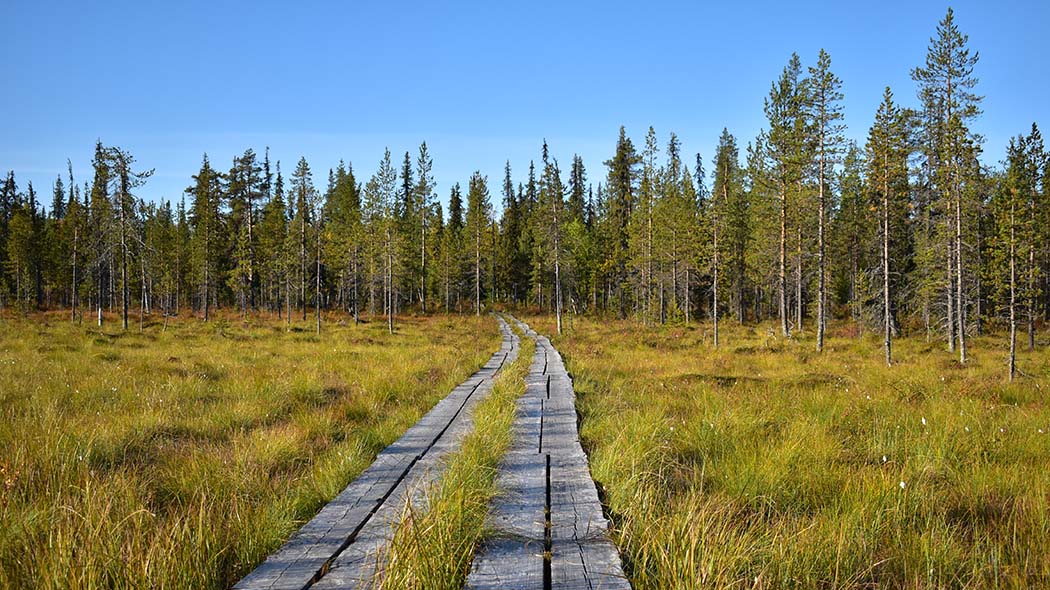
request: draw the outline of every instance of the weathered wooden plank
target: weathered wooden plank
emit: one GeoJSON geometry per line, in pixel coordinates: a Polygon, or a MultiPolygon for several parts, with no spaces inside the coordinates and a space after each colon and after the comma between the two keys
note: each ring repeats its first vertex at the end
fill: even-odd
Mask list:
{"type": "Polygon", "coordinates": [[[618,553],[614,545],[606,539],[581,542],[563,542],[553,544],[551,552],[551,590],[628,590],[632,587],[623,573],[618,553]]]}
{"type": "Polygon", "coordinates": [[[486,540],[479,549],[465,586],[466,590],[544,590],[544,544],[535,540],[493,537],[486,540]]]}
{"type": "Polygon", "coordinates": [[[608,530],[608,522],[604,515],[597,491],[590,477],[586,459],[581,452],[574,455],[565,454],[551,458],[550,497],[551,537],[553,541],[576,541],[605,538],[608,530]]]}

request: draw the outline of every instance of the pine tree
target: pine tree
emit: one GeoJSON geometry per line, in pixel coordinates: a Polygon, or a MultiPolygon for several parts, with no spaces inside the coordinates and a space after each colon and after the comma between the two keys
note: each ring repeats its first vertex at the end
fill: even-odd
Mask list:
{"type": "Polygon", "coordinates": [[[817,351],[823,350],[826,327],[827,304],[826,267],[826,219],[829,208],[830,187],[829,180],[844,144],[841,101],[843,97],[840,79],[832,73],[830,55],[821,48],[816,67],[809,67],[810,116],[816,135],[818,199],[818,268],[817,351]]]}
{"type": "MultiPolygon", "coordinates": [[[[779,79],[773,85],[764,106],[770,127],[766,143],[762,150],[770,159],[780,204],[779,218],[780,222],[778,279],[779,313],[782,335],[790,336],[787,307],[787,232],[791,214],[800,219],[802,209],[793,212],[789,205],[792,199],[801,204],[806,157],[806,133],[804,111],[806,93],[801,74],[801,63],[797,54],[793,54],[779,79]]],[[[796,278],[797,298],[801,291],[801,257],[799,255],[796,278]]],[[[801,314],[797,314],[796,322],[800,324],[801,314]]],[[[796,301],[797,306],[801,309],[801,301],[796,301]]],[[[801,242],[798,246],[801,252],[801,242]]]]}
{"type": "Polygon", "coordinates": [[[387,317],[388,332],[394,333],[394,316],[396,303],[395,284],[395,266],[397,262],[398,243],[397,188],[397,173],[392,164],[390,150],[386,149],[378,169],[365,186],[365,196],[366,223],[370,229],[373,253],[372,289],[377,282],[381,283],[384,296],[384,311],[387,317]],[[380,281],[374,280],[381,272],[380,281]]]}
{"type": "Polygon", "coordinates": [[[966,363],[966,276],[963,255],[964,212],[963,173],[980,139],[969,131],[966,124],[979,116],[982,97],[972,92],[979,80],[972,73],[980,56],[967,48],[968,37],[960,32],[954,21],[953,10],[949,8],[945,17],[938,25],[936,37],[931,38],[925,65],[912,70],[912,77],[919,85],[919,97],[923,102],[927,151],[925,155],[931,173],[934,192],[943,204],[947,240],[943,246],[947,260],[947,291],[949,325],[957,338],[960,363],[966,363]]]}

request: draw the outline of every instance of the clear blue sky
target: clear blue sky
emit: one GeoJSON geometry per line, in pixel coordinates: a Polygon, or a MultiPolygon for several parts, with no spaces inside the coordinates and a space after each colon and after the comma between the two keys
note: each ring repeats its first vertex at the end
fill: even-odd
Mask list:
{"type": "MultiPolygon", "coordinates": [[[[49,204],[51,181],[70,157],[79,185],[87,178],[95,138],[130,149],[143,168],[156,168],[156,174],[139,193],[142,197],[178,199],[206,152],[223,171],[247,147],[270,150],[289,173],[300,155],[306,156],[322,189],[329,169],[341,158],[351,161],[362,182],[373,170],[387,145],[397,158],[426,139],[433,155],[441,200],[476,168],[489,175],[495,200],[504,161],[509,158],[519,181],[546,138],[565,169],[574,152],[584,157],[591,182],[601,181],[621,123],[639,145],[651,124],[665,143],[668,132],[677,131],[687,155],[700,150],[708,167],[719,132],[726,125],[744,147],[764,124],[762,101],[793,50],[810,66],[823,46],[843,82],[849,136],[862,141],[887,84],[906,105],[917,102],[909,70],[923,61],[928,42],[949,4],[923,1],[837,2],[721,2],[709,7],[700,3],[422,2],[68,2],[15,0],[6,4],[0,46],[0,171],[15,170],[22,189],[30,179],[49,204]]],[[[954,2],[957,21],[981,56],[977,70],[985,113],[975,128],[986,136],[985,163],[998,163],[1008,137],[1027,130],[1033,121],[1050,126],[1050,48],[1046,41],[1050,2],[954,2]]]]}

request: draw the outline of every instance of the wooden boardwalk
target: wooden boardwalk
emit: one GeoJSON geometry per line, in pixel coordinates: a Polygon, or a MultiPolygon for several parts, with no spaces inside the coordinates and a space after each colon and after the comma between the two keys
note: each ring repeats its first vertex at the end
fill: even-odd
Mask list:
{"type": "Polygon", "coordinates": [[[488,526],[491,532],[476,554],[467,583],[469,590],[511,589],[518,590],[627,590],[630,586],[623,573],[617,549],[608,537],[608,525],[578,437],[574,389],[560,355],[547,339],[518,321],[523,331],[537,343],[527,379],[526,392],[518,401],[512,446],[502,462],[496,481],[501,493],[490,510],[488,526]]]}
{"type": "Polygon", "coordinates": [[[513,362],[518,353],[519,339],[501,317],[502,346],[478,372],[457,387],[399,439],[381,452],[371,466],[257,568],[233,587],[239,590],[297,590],[306,588],[331,589],[370,588],[406,503],[421,501],[421,491],[425,484],[439,477],[443,467],[443,458],[459,447],[461,440],[472,428],[471,415],[473,407],[491,391],[493,379],[504,364],[513,362]]]}

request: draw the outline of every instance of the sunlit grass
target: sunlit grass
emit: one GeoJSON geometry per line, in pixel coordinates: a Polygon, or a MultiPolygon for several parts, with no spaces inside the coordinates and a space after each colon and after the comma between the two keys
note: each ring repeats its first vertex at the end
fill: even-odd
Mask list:
{"type": "Polygon", "coordinates": [[[225,588],[249,571],[370,463],[375,455],[484,362],[498,346],[499,335],[494,318],[402,318],[397,335],[388,335],[382,322],[357,326],[328,323],[320,337],[303,327],[254,318],[249,325],[236,318],[206,324],[189,320],[149,325],[141,332],[71,326],[59,321],[0,319],[0,588],[225,588]]]}
{"type": "MultiPolygon", "coordinates": [[[[615,536],[635,588],[1023,588],[1050,585],[1050,413],[1044,400],[1050,389],[1050,354],[1044,346],[1019,358],[1026,378],[1006,383],[1006,347],[1001,334],[974,339],[971,360],[964,368],[939,344],[911,338],[896,342],[896,366],[885,367],[876,337],[831,339],[824,355],[815,353],[810,336],[784,342],[766,327],[723,326],[723,347],[712,350],[708,326],[643,329],[633,323],[575,319],[574,328],[555,341],[575,376],[585,445],[615,523],[615,536]]],[[[554,330],[548,319],[529,322],[548,333],[554,330]]]]}
{"type": "Polygon", "coordinates": [[[384,575],[378,580],[377,587],[388,590],[460,590],[464,585],[476,547],[484,532],[484,521],[490,502],[496,493],[495,480],[499,464],[511,441],[511,427],[515,416],[516,400],[525,392],[524,378],[531,363],[535,345],[531,339],[523,337],[517,361],[502,370],[495,382],[491,395],[478,404],[473,415],[474,429],[464,440],[461,448],[448,458],[447,470],[440,480],[425,490],[425,506],[417,509],[407,506],[399,524],[386,559],[384,575]]]}

